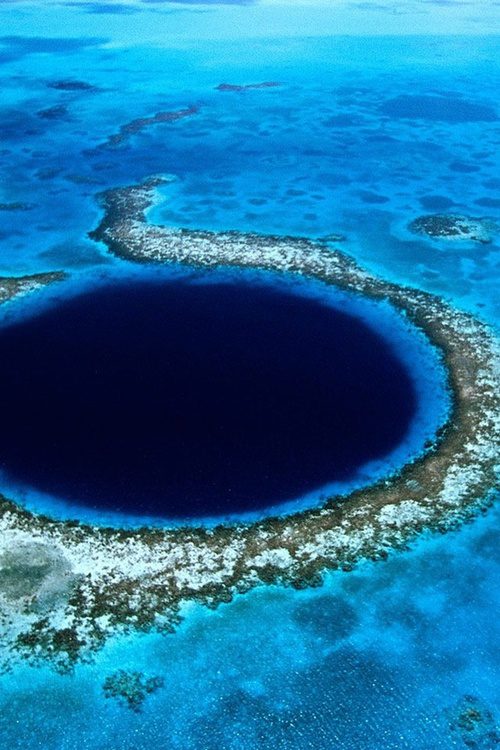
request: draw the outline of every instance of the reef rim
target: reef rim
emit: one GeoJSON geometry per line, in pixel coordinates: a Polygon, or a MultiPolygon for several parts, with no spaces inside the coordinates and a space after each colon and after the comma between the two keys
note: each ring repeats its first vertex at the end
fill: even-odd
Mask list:
{"type": "MultiPolygon", "coordinates": [[[[327,243],[297,238],[223,232],[195,231],[148,225],[145,214],[163,177],[154,177],[137,186],[109,190],[101,196],[105,217],[91,236],[120,258],[143,263],[179,263],[202,267],[228,266],[279,271],[311,277],[375,300],[387,300],[419,328],[443,354],[454,402],[449,421],[425,453],[392,477],[339,498],[330,498],[323,506],[282,517],[271,517],[252,523],[204,527],[120,529],[100,528],[73,522],[60,522],[30,512],[4,498],[0,503],[0,618],[3,641],[7,644],[5,666],[21,656],[33,662],[48,661],[63,671],[101,645],[113,633],[126,629],[173,630],[183,603],[196,600],[213,607],[258,585],[276,583],[301,587],[321,584],[323,571],[339,568],[348,572],[361,559],[383,559],[394,549],[404,548],[416,535],[425,531],[446,531],[489,507],[498,486],[498,446],[500,438],[500,353],[497,339],[488,326],[433,295],[377,279],[327,243]],[[2,582],[14,583],[17,574],[29,583],[24,596],[9,600],[2,582]]],[[[24,282],[15,280],[3,299],[15,295],[24,282]]]]}

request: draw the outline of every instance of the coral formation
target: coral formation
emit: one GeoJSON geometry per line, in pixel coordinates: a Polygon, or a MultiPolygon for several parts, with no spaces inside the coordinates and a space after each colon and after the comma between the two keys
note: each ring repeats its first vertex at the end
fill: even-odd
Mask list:
{"type": "Polygon", "coordinates": [[[449,723],[452,734],[460,737],[466,747],[472,750],[492,750],[500,745],[500,731],[488,706],[479,698],[473,695],[465,695],[449,712],[449,723]]]}
{"type": "Polygon", "coordinates": [[[219,84],[216,88],[217,90],[227,92],[240,92],[248,90],[271,88],[282,86],[279,82],[273,81],[265,81],[265,82],[249,84],[240,85],[236,84],[224,83],[219,84]]]}
{"type": "MultiPolygon", "coordinates": [[[[384,481],[340,497],[328,498],[318,507],[285,516],[267,518],[253,523],[222,524],[214,528],[202,527],[121,529],[92,527],[76,522],[61,522],[26,511],[5,498],[0,503],[0,527],[4,554],[23,546],[47,544],[64,560],[72,583],[58,598],[50,612],[27,611],[0,591],[1,629],[9,660],[18,654],[33,661],[47,659],[63,670],[99,646],[116,630],[155,628],[167,632],[177,625],[184,603],[195,600],[212,607],[261,584],[278,583],[298,588],[320,584],[326,569],[351,570],[360,559],[385,559],[392,550],[404,548],[419,534],[433,531],[444,532],[490,506],[498,478],[498,447],[500,436],[499,346],[488,326],[431,294],[384,281],[361,269],[353,260],[324,242],[295,238],[224,232],[195,231],[148,225],[145,213],[154,200],[154,190],[165,181],[157,176],[140,185],[108,191],[101,196],[104,214],[101,224],[90,235],[120,257],[141,263],[180,263],[202,267],[227,266],[273,270],[310,277],[372,299],[389,302],[421,330],[443,354],[454,404],[448,422],[431,445],[423,446],[421,455],[384,481]]],[[[3,281],[3,299],[25,289],[28,282],[13,281],[10,287],[3,281]]],[[[31,595],[38,599],[46,579],[39,574],[39,583],[34,577],[31,595]]]]}
{"type": "Polygon", "coordinates": [[[448,214],[433,214],[419,217],[410,223],[408,228],[413,233],[425,235],[432,238],[454,240],[467,240],[485,244],[491,242],[491,235],[495,228],[493,222],[479,218],[473,218],[460,215],[448,214]]]}
{"type": "Polygon", "coordinates": [[[119,669],[104,680],[103,688],[106,698],[114,698],[122,705],[127,707],[134,712],[140,712],[147,696],[155,692],[163,686],[163,679],[158,676],[146,677],[143,673],[136,671],[119,669]]]}
{"type": "Polygon", "coordinates": [[[94,91],[99,90],[95,86],[89,83],[84,81],[68,79],[58,80],[48,82],[47,85],[49,87],[57,90],[68,91],[94,91]]]}
{"type": "Polygon", "coordinates": [[[160,123],[173,122],[197,114],[199,108],[192,106],[185,109],[174,111],[161,111],[152,116],[139,118],[132,121],[121,126],[118,132],[109,136],[107,140],[101,147],[111,147],[119,145],[126,141],[129,137],[140,132],[144,129],[160,123]]]}

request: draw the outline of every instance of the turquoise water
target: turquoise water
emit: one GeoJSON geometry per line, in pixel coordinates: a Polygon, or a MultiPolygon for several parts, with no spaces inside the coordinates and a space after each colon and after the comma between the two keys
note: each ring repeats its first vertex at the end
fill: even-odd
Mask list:
{"type": "MultiPolygon", "coordinates": [[[[195,607],[174,636],[134,636],[109,643],[93,664],[78,666],[72,676],[60,676],[45,669],[21,668],[2,678],[0,733],[2,747],[43,749],[144,750],[151,747],[216,749],[327,748],[370,750],[449,750],[466,747],[457,733],[450,730],[450,714],[464,695],[476,696],[494,712],[499,706],[497,623],[492,614],[500,605],[498,583],[500,564],[497,541],[498,509],[459,532],[421,541],[410,553],[395,555],[383,564],[367,564],[351,574],[333,574],[322,588],[301,592],[272,588],[254,592],[214,611],[195,607]],[[162,675],[166,684],[145,701],[142,713],[136,714],[103,696],[102,681],[118,667],[162,675]]],[[[493,750],[499,743],[484,736],[474,747],[493,750]]]]}
{"type": "MultiPolygon", "coordinates": [[[[498,292],[499,238],[486,245],[426,240],[408,233],[407,223],[424,212],[449,211],[499,220],[498,110],[499,12],[493,3],[332,4],[324,7],[252,3],[243,6],[140,3],[89,4],[13,4],[0,6],[0,73],[2,87],[0,273],[9,275],[64,268],[75,274],[69,284],[77,287],[124,272],[124,266],[85,236],[100,219],[95,193],[158,173],[175,175],[149,216],[152,221],[184,226],[312,236],[345,235],[340,247],[382,277],[437,293],[497,326],[500,316],[498,292]],[[197,113],[178,121],[147,125],[114,146],[107,139],[133,120],[193,107],[197,113]],[[240,91],[218,91],[218,84],[250,84],[274,80],[281,86],[240,91]]],[[[421,540],[411,552],[395,554],[386,564],[366,564],[354,573],[331,575],[321,589],[301,592],[271,588],[255,592],[213,612],[193,607],[174,636],[131,636],[109,643],[90,665],[78,666],[72,676],[59,676],[46,669],[20,667],[1,677],[0,747],[51,750],[141,750],[145,748],[330,748],[366,750],[466,748],[460,733],[449,728],[457,702],[471,694],[499,718],[498,641],[493,614],[498,605],[498,510],[450,535],[421,540]],[[102,682],[117,665],[164,677],[164,686],[148,698],[138,715],[104,697],[102,682]]],[[[499,744],[487,726],[474,747],[491,750],[499,744]]],[[[47,290],[48,298],[66,293],[47,290]]]]}

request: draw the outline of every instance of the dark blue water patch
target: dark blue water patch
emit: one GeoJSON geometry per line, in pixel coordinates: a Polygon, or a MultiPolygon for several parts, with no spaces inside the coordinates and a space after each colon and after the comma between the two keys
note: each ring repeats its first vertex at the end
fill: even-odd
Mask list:
{"type": "Polygon", "coordinates": [[[1,467],[12,480],[44,493],[101,510],[169,518],[209,517],[258,511],[352,476],[360,466],[386,455],[404,439],[416,410],[414,383],[388,343],[359,318],[285,288],[239,282],[190,283],[186,280],[145,279],[115,282],[75,296],[0,330],[0,387],[3,424],[0,439],[1,467]]]}
{"type": "Polygon", "coordinates": [[[423,208],[436,211],[445,210],[451,208],[455,203],[453,200],[446,196],[438,195],[424,195],[419,198],[419,201],[423,208]]]}
{"type": "Polygon", "coordinates": [[[387,196],[381,195],[372,191],[362,190],[357,192],[362,201],[369,204],[382,204],[386,203],[390,200],[387,196]]]}
{"type": "Polygon", "coordinates": [[[3,143],[9,141],[16,142],[21,141],[30,136],[39,136],[43,134],[47,128],[47,124],[42,124],[39,118],[36,118],[34,113],[28,110],[24,110],[12,108],[5,108],[0,110],[0,121],[2,125],[0,139],[3,143]]]}
{"type": "Polygon", "coordinates": [[[67,107],[63,105],[57,105],[40,110],[36,113],[38,117],[43,119],[54,120],[67,120],[69,115],[67,107]]]}
{"type": "Polygon", "coordinates": [[[145,4],[151,4],[156,5],[173,3],[183,5],[234,5],[247,6],[255,4],[256,0],[141,0],[145,4]]]}
{"type": "Polygon", "coordinates": [[[359,617],[346,596],[326,594],[315,597],[297,605],[293,614],[293,618],[299,625],[312,631],[316,637],[335,643],[344,638],[351,636],[359,623],[359,617]]]}
{"type": "Polygon", "coordinates": [[[500,198],[495,198],[488,196],[484,196],[474,201],[475,204],[482,207],[493,208],[500,208],[500,198]]]}
{"type": "Polygon", "coordinates": [[[0,62],[9,62],[21,59],[28,55],[37,54],[71,55],[81,50],[91,47],[104,45],[109,40],[101,37],[97,38],[93,37],[55,37],[29,36],[1,36],[0,43],[4,49],[0,48],[0,62]]]}
{"type": "Polygon", "coordinates": [[[395,119],[401,118],[406,119],[420,119],[434,121],[444,121],[450,123],[457,123],[481,121],[496,121],[498,117],[494,109],[490,106],[479,104],[459,98],[423,95],[401,95],[382,103],[381,112],[395,119]]]}
{"type": "Polygon", "coordinates": [[[481,170],[477,164],[473,164],[459,160],[455,160],[449,164],[449,169],[452,171],[468,174],[469,173],[473,173],[481,170]]]}
{"type": "Polygon", "coordinates": [[[356,127],[365,123],[366,119],[357,115],[352,115],[343,113],[332,117],[325,121],[324,125],[327,127],[356,127]]]}
{"type": "Polygon", "coordinates": [[[53,267],[69,269],[73,268],[86,267],[93,265],[111,265],[112,259],[102,253],[96,248],[95,243],[87,242],[88,243],[66,242],[57,243],[40,252],[39,257],[46,263],[53,267]]]}
{"type": "Polygon", "coordinates": [[[375,133],[377,134],[367,136],[366,140],[375,143],[381,144],[385,143],[389,144],[398,143],[398,139],[392,136],[381,134],[375,133]]]}
{"type": "Polygon", "coordinates": [[[493,190],[500,189],[500,179],[498,178],[492,178],[483,182],[483,186],[489,189],[493,190]]]}
{"type": "Polygon", "coordinates": [[[70,79],[64,79],[62,80],[55,80],[47,82],[46,86],[60,91],[71,92],[94,92],[99,91],[98,87],[85,81],[70,79]]]}
{"type": "Polygon", "coordinates": [[[130,4],[120,3],[80,2],[76,2],[71,3],[71,8],[76,8],[90,14],[127,15],[134,13],[140,12],[140,7],[135,6],[130,4]]]}

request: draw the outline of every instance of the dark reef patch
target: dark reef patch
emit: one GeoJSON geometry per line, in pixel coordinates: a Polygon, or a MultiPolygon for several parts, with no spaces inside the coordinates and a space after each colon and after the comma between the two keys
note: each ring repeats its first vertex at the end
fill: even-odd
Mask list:
{"type": "Polygon", "coordinates": [[[427,236],[436,239],[459,240],[466,240],[486,244],[491,242],[491,233],[495,228],[492,222],[484,219],[470,217],[454,214],[432,214],[419,217],[409,223],[408,228],[413,233],[427,236]]]}
{"type": "Polygon", "coordinates": [[[29,36],[4,36],[0,38],[0,45],[4,48],[0,50],[0,62],[10,62],[19,60],[28,55],[37,54],[71,55],[80,50],[90,47],[100,46],[108,41],[106,38],[84,37],[80,38],[76,37],[55,37],[29,36]]]}
{"type": "Polygon", "coordinates": [[[104,693],[106,698],[114,698],[122,705],[135,712],[140,712],[147,696],[155,692],[162,687],[164,683],[163,678],[157,676],[147,677],[142,673],[138,671],[120,669],[107,677],[104,682],[103,687],[104,693]]]}
{"type": "Polygon", "coordinates": [[[455,706],[448,711],[449,724],[452,735],[460,739],[469,750],[493,750],[500,746],[500,731],[496,723],[495,718],[488,706],[479,697],[472,695],[465,695],[455,706]]]}
{"type": "Polygon", "coordinates": [[[339,114],[328,119],[324,124],[328,127],[353,127],[358,126],[364,123],[366,120],[358,115],[344,114],[339,114]]]}
{"type": "Polygon", "coordinates": [[[63,170],[61,167],[45,167],[36,171],[34,174],[35,177],[40,180],[51,180],[61,174],[63,170]]]}
{"type": "Polygon", "coordinates": [[[323,594],[295,607],[293,616],[298,625],[312,631],[318,637],[332,643],[352,635],[358,624],[359,618],[354,608],[349,603],[346,596],[327,595],[323,594]]]}
{"type": "Polygon", "coordinates": [[[151,4],[155,5],[164,3],[165,4],[173,3],[183,5],[237,5],[246,6],[255,4],[256,0],[141,0],[145,4],[151,4]]]}
{"type": "Polygon", "coordinates": [[[87,82],[78,80],[66,79],[62,80],[57,80],[48,82],[47,85],[49,87],[57,90],[68,91],[96,91],[99,89],[91,84],[87,82]]]}
{"type": "Polygon", "coordinates": [[[89,14],[127,15],[140,12],[140,8],[130,4],[120,3],[115,2],[111,3],[81,2],[72,2],[70,7],[76,7],[89,14]]]}
{"type": "Polygon", "coordinates": [[[16,143],[25,136],[28,137],[41,134],[46,126],[42,124],[31,111],[13,108],[5,108],[0,110],[0,116],[2,124],[2,141],[7,142],[12,141],[16,143]]]}
{"type": "Polygon", "coordinates": [[[34,204],[20,201],[16,201],[14,202],[0,203],[0,211],[27,211],[32,210],[35,206],[34,204]]]}
{"type": "Polygon", "coordinates": [[[453,171],[466,174],[480,171],[480,167],[478,165],[465,162],[458,160],[454,160],[456,161],[451,162],[449,166],[449,170],[453,171]]]}
{"type": "Polygon", "coordinates": [[[37,112],[37,116],[43,119],[54,120],[67,119],[68,115],[68,109],[63,105],[55,105],[55,106],[44,109],[37,112]]]}
{"type": "Polygon", "coordinates": [[[454,205],[454,201],[447,196],[437,195],[424,195],[419,198],[420,203],[424,209],[429,210],[439,211],[446,210],[450,208],[454,205]]]}
{"type": "Polygon", "coordinates": [[[193,105],[185,109],[173,111],[161,111],[149,117],[143,117],[135,119],[121,126],[118,132],[109,136],[107,140],[102,147],[119,145],[126,141],[130,136],[134,135],[151,126],[167,122],[171,123],[194,115],[198,113],[198,108],[193,105]]]}
{"type": "Polygon", "coordinates": [[[253,511],[309,493],[335,480],[349,480],[364,463],[385,456],[403,440],[417,406],[411,378],[386,341],[359,318],[305,296],[265,284],[218,281],[216,276],[210,283],[150,279],[109,285],[64,301],[34,317],[14,323],[0,331],[0,389],[4,430],[0,438],[1,466],[15,479],[42,491],[85,504],[139,514],[187,518],[253,511]]]}
{"type": "Polygon", "coordinates": [[[379,109],[382,113],[396,119],[421,119],[431,121],[441,121],[450,123],[475,122],[493,122],[499,118],[492,107],[461,99],[448,96],[410,95],[400,95],[383,103],[379,109]]]}
{"type": "Polygon", "coordinates": [[[272,81],[267,81],[259,83],[245,84],[242,85],[238,84],[222,83],[217,86],[216,90],[227,92],[239,92],[248,90],[273,88],[281,86],[280,82],[272,81]]]}
{"type": "Polygon", "coordinates": [[[364,190],[358,192],[359,196],[364,203],[373,204],[384,204],[390,201],[387,196],[381,195],[372,191],[364,190]]]}
{"type": "Polygon", "coordinates": [[[500,208],[500,198],[496,198],[485,196],[474,201],[475,204],[482,207],[491,208],[496,208],[496,209],[500,208]]]}

